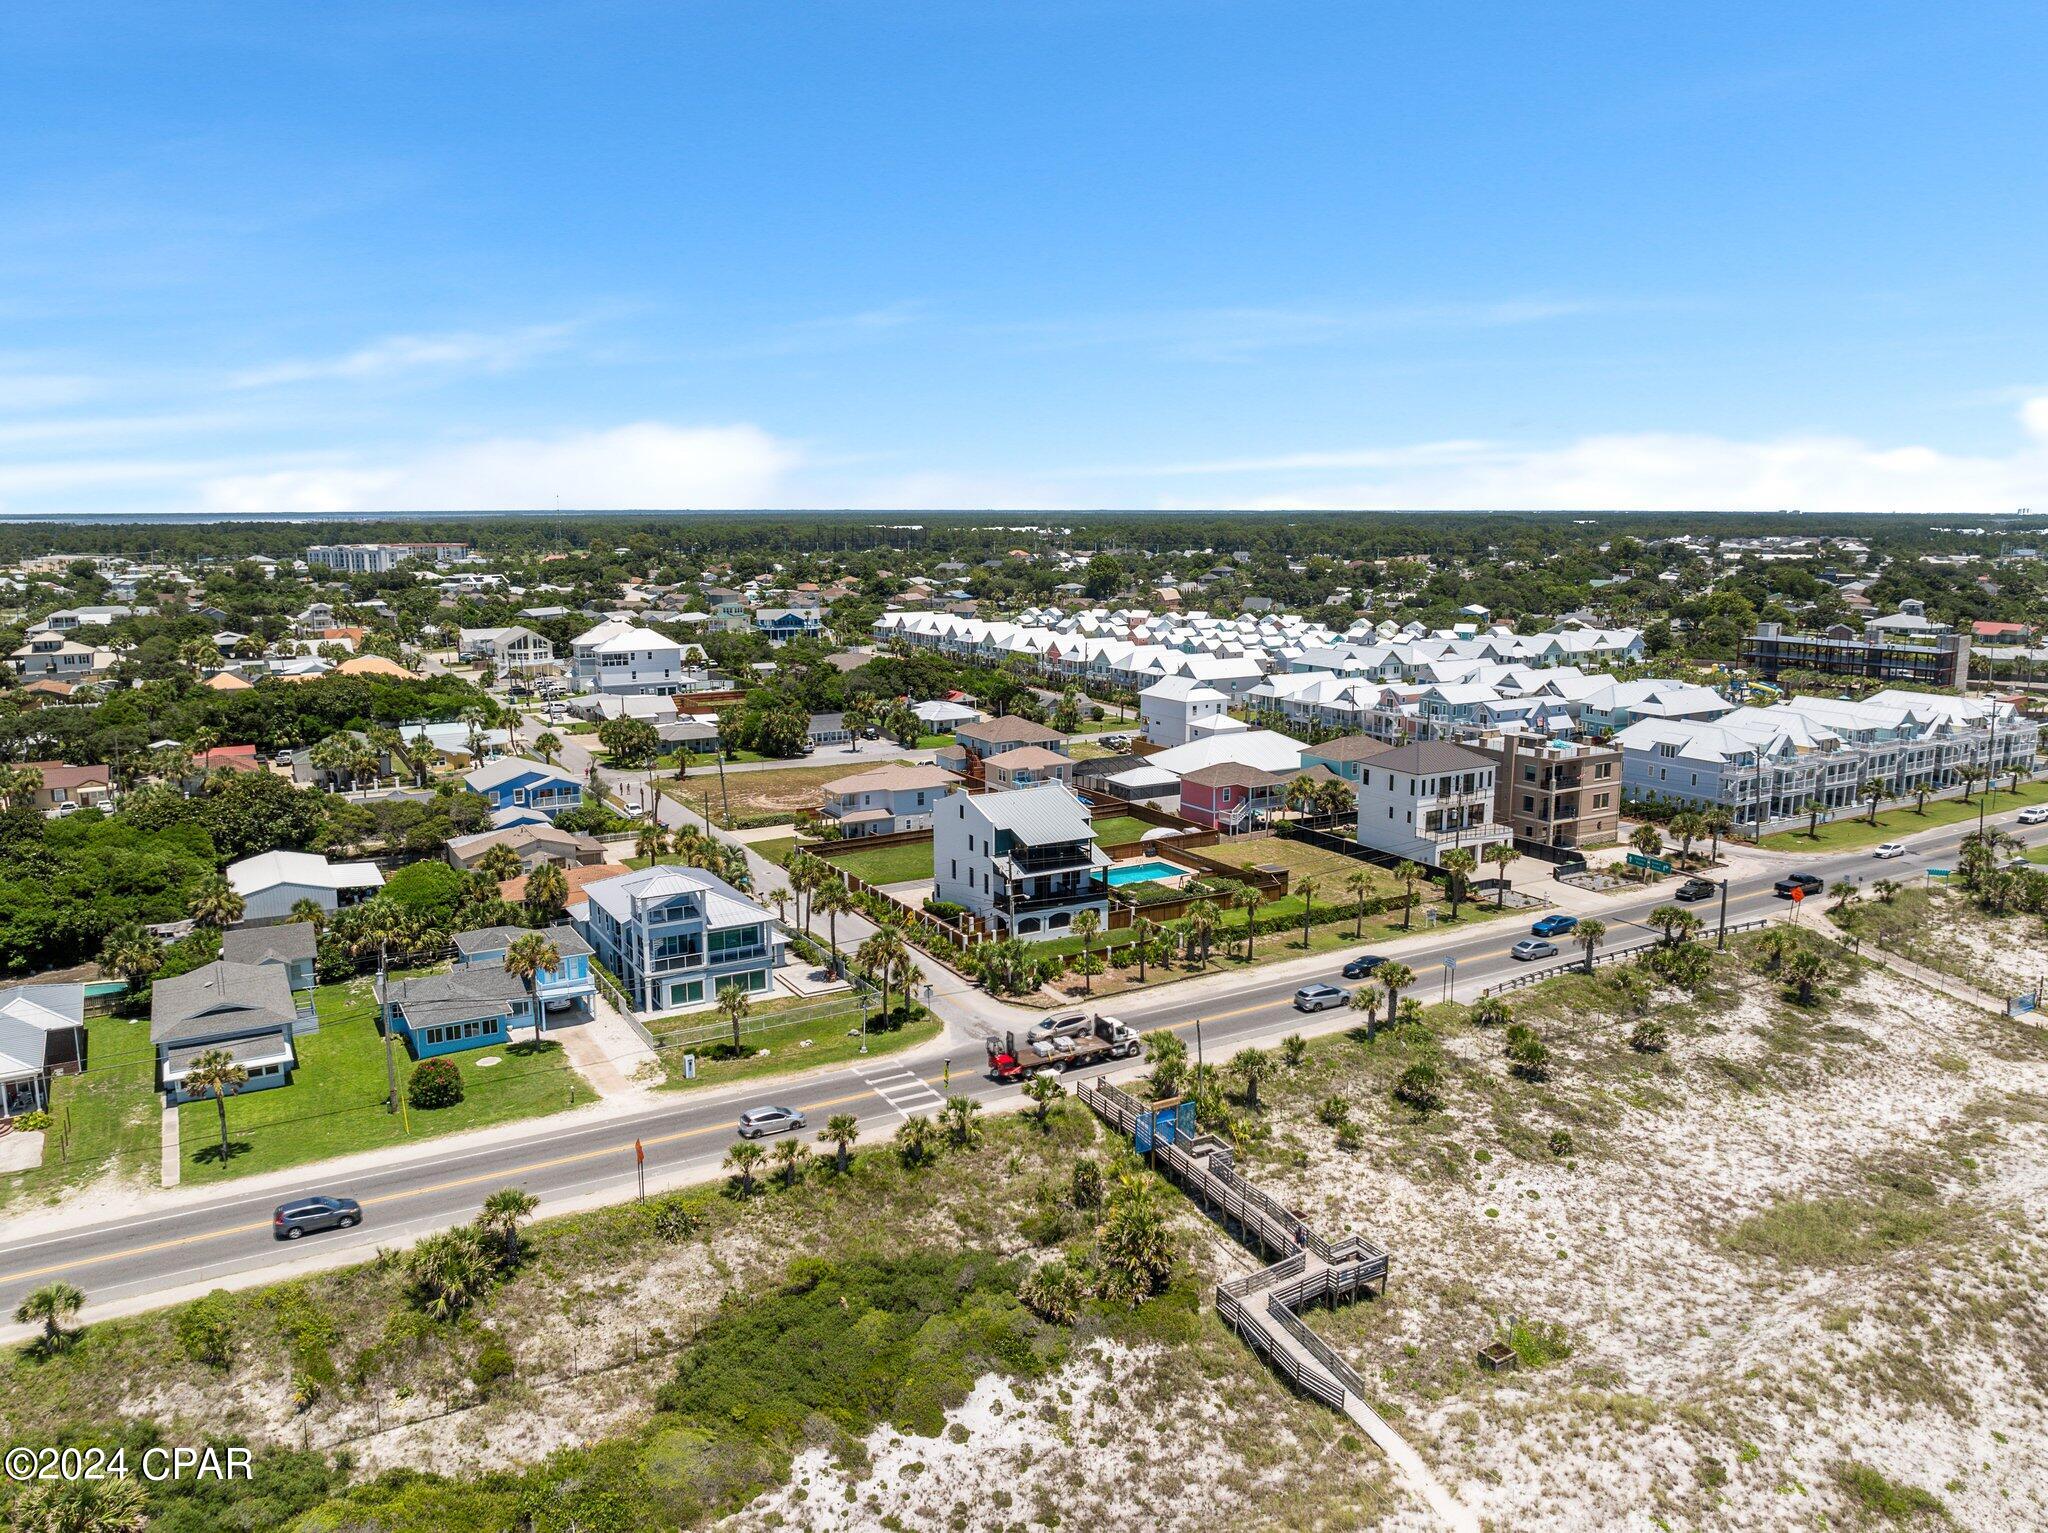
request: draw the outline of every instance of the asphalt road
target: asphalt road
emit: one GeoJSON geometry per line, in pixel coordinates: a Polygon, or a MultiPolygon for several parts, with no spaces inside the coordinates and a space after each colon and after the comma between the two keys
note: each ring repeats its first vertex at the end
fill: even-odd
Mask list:
{"type": "MultiPolygon", "coordinates": [[[[636,1190],[635,1140],[645,1145],[649,1179],[664,1182],[713,1177],[735,1136],[734,1123],[743,1107],[771,1102],[804,1110],[814,1131],[833,1112],[853,1112],[873,1143],[910,1115],[937,1113],[947,1092],[995,1103],[1016,1100],[1018,1088],[986,1079],[979,1046],[955,1041],[806,1076],[794,1084],[686,1092],[643,1112],[575,1127],[539,1120],[516,1140],[333,1180],[310,1168],[301,1190],[345,1193],[364,1204],[364,1226],[287,1243],[273,1239],[269,1218],[280,1192],[223,1194],[162,1213],[111,1220],[9,1242],[0,1253],[0,1311],[10,1312],[24,1292],[59,1278],[82,1288],[94,1308],[257,1275],[317,1249],[327,1256],[369,1257],[375,1249],[470,1218],[489,1191],[516,1183],[541,1198],[542,1211],[571,1199],[623,1200],[636,1190]]],[[[1225,982],[1179,984],[1112,1004],[1117,1016],[1138,1029],[1176,1028],[1206,1052],[1351,1025],[1344,1011],[1305,1018],[1290,1003],[1305,964],[1225,982]]],[[[1434,1000],[1448,985],[1460,999],[1523,968],[1507,955],[1528,927],[1521,919],[1505,918],[1451,934],[1425,952],[1402,955],[1419,976],[1415,993],[1434,1000]]],[[[1906,858],[1879,863],[1866,850],[1788,862],[1828,879],[1917,878],[1928,866],[1949,866],[1971,822],[1912,837],[1906,858]]],[[[1775,869],[1732,884],[1726,910],[1731,924],[1785,909],[1770,891],[1775,869]]],[[[1603,913],[1611,946],[1622,946],[1662,896],[1617,897],[1603,913]]],[[[1342,963],[1358,949],[1329,954],[1309,977],[1336,980],[1342,963]]],[[[1713,931],[1718,901],[1692,907],[1713,931]]]]}

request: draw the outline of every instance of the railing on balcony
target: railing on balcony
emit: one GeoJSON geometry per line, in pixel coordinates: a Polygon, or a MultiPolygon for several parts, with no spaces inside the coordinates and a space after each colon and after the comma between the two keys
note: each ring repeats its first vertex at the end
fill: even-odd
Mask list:
{"type": "Polygon", "coordinates": [[[1037,896],[1012,898],[1006,895],[998,895],[996,903],[1000,909],[1011,914],[1025,913],[1048,908],[1055,908],[1107,899],[1108,889],[1105,881],[1091,881],[1061,892],[1037,896]]]}

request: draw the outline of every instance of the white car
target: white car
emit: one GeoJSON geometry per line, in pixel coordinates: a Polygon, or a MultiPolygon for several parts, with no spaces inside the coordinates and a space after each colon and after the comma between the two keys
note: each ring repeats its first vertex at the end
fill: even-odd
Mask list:
{"type": "Polygon", "coordinates": [[[1873,856],[1878,859],[1889,859],[1903,857],[1906,853],[1906,848],[1899,842],[1886,842],[1879,845],[1874,849],[1873,856]]]}
{"type": "Polygon", "coordinates": [[[2022,825],[2048,824],[2048,805],[2033,805],[2021,810],[2016,821],[2022,825]]]}

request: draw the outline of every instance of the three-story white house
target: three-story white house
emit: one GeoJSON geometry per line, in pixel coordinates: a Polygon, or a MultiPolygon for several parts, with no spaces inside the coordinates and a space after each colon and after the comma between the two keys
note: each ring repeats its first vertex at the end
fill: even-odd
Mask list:
{"type": "Polygon", "coordinates": [[[1446,852],[1463,849],[1478,860],[1488,846],[1511,841],[1510,828],[1494,819],[1496,761],[1479,751],[1444,741],[1423,741],[1380,751],[1356,763],[1357,841],[1365,846],[1424,865],[1440,866],[1446,852]]]}
{"type": "Polygon", "coordinates": [[[1094,909],[1106,927],[1108,916],[1106,869],[1111,861],[1094,842],[1091,811],[1068,786],[1056,782],[977,796],[958,789],[940,800],[933,814],[936,898],[960,905],[1008,936],[1040,939],[1067,934],[1081,909],[1094,909]]]}
{"type": "Polygon", "coordinates": [[[702,649],[624,620],[610,620],[593,627],[572,641],[571,676],[578,689],[612,695],[670,694],[706,688],[708,677],[702,649]]]}
{"type": "Polygon", "coordinates": [[[771,915],[721,879],[699,868],[657,866],[586,885],[587,912],[579,925],[597,960],[621,981],[635,1011],[666,1012],[714,1005],[722,988],[734,984],[757,996],[770,990],[786,944],[771,915]]]}

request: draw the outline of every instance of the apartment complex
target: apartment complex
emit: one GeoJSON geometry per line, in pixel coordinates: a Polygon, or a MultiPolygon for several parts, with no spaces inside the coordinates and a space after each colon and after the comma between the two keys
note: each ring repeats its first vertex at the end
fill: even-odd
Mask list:
{"type": "Polygon", "coordinates": [[[1494,819],[1508,829],[1515,839],[1563,849],[1611,844],[1618,838],[1623,776],[1622,752],[1614,747],[1506,731],[1471,742],[1474,749],[1495,761],[1494,819]]]}
{"type": "Polygon", "coordinates": [[[940,801],[934,814],[934,850],[937,898],[964,907],[1005,936],[1045,938],[1066,934],[1080,911],[1093,908],[1104,923],[1108,920],[1107,886],[1103,873],[1111,861],[1094,842],[1091,812],[1070,788],[1056,782],[1008,792],[976,795],[957,790],[940,801]]]}
{"type": "Polygon", "coordinates": [[[1965,633],[1927,632],[1925,642],[1896,638],[1894,632],[1926,632],[1926,627],[1894,630],[1880,620],[1864,624],[1861,633],[1843,624],[1816,635],[1785,634],[1778,623],[1761,623],[1743,646],[1743,660],[1766,681],[1773,681],[1785,669],[1899,682],[1961,693],[1967,685],[1971,640],[1965,633]]]}
{"type": "Polygon", "coordinates": [[[437,565],[454,562],[469,556],[471,546],[458,542],[420,542],[416,543],[372,543],[315,545],[308,547],[306,557],[309,564],[353,574],[388,574],[406,559],[421,559],[437,565]]]}

